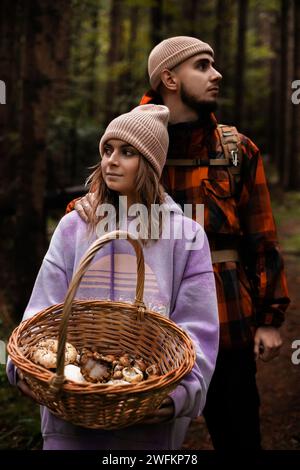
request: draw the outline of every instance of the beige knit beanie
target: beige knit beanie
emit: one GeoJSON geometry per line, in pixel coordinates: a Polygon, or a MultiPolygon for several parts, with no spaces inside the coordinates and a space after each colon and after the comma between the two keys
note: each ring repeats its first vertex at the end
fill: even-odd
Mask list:
{"type": "Polygon", "coordinates": [[[148,70],[151,86],[153,90],[157,90],[161,80],[160,77],[161,72],[165,69],[172,69],[172,68],[198,53],[208,53],[214,56],[214,52],[210,45],[196,38],[185,36],[178,36],[164,40],[154,47],[149,55],[148,64],[148,70]]]}
{"type": "Polygon", "coordinates": [[[120,139],[130,144],[138,150],[152,165],[160,178],[165,162],[168,149],[169,140],[167,127],[169,116],[169,111],[167,107],[162,105],[146,104],[135,108],[130,112],[119,116],[109,123],[100,141],[99,147],[101,157],[104,153],[104,144],[110,139],[120,139]]]}

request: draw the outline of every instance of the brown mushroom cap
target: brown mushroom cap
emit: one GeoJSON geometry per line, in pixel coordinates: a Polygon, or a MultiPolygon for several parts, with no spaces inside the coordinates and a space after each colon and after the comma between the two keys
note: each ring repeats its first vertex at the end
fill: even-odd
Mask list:
{"type": "Polygon", "coordinates": [[[82,352],[81,352],[79,364],[80,364],[80,369],[82,374],[86,380],[94,383],[101,382],[106,382],[111,377],[112,371],[112,364],[103,359],[103,357],[100,353],[96,351],[92,351],[87,348],[83,348],[82,352]]]}

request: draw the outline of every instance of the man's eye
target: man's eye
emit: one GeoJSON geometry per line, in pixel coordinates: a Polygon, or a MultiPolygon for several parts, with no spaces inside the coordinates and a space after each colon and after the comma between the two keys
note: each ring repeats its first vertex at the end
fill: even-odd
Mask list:
{"type": "Polygon", "coordinates": [[[207,69],[208,68],[208,64],[204,63],[200,63],[198,67],[199,69],[203,71],[207,69]]]}

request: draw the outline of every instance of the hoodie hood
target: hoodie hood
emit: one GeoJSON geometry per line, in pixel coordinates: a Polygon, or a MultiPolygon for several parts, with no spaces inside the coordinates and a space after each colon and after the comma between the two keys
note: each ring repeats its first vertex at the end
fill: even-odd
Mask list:
{"type": "Polygon", "coordinates": [[[176,214],[184,215],[183,214],[183,212],[180,206],[173,200],[169,194],[165,193],[166,197],[165,198],[164,204],[163,204],[166,211],[175,213],[176,214]]]}

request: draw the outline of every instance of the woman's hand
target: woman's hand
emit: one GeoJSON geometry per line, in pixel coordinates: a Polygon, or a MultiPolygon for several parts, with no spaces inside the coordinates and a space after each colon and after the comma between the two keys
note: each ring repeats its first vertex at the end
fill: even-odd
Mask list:
{"type": "Polygon", "coordinates": [[[17,379],[16,384],[18,388],[21,392],[24,395],[28,397],[37,403],[39,403],[39,402],[36,396],[29,387],[24,379],[24,377],[22,373],[18,368],[17,370],[17,379]]]}
{"type": "Polygon", "coordinates": [[[147,416],[142,422],[144,424],[157,424],[170,420],[174,418],[175,410],[174,402],[173,402],[172,398],[168,397],[163,400],[163,401],[158,409],[152,413],[147,416]]]}
{"type": "Polygon", "coordinates": [[[92,210],[92,206],[94,195],[93,193],[87,193],[87,194],[76,202],[74,208],[85,222],[88,222],[90,215],[91,217],[92,210]]]}

